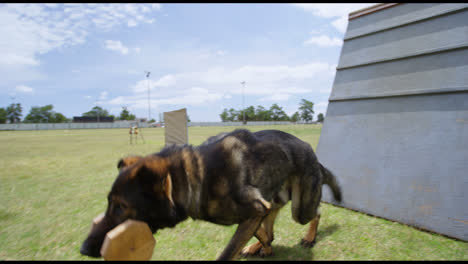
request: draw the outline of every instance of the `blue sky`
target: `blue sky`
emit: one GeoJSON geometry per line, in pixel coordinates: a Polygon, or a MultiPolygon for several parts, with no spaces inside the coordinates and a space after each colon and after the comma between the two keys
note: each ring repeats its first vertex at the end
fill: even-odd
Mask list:
{"type": "Polygon", "coordinates": [[[150,90],[151,118],[159,119],[158,113],[186,108],[192,121],[220,121],[219,115],[224,108],[242,109],[242,81],[246,82],[244,93],[245,107],[262,105],[268,108],[274,103],[279,104],[290,115],[298,110],[300,100],[304,98],[315,103],[315,118],[319,112],[325,113],[341,49],[343,36],[346,30],[348,13],[372,5],[367,4],[0,4],[0,11],[0,95],[0,107],[5,107],[14,102],[23,105],[23,119],[33,106],[54,105],[54,110],[68,117],[79,116],[96,105],[101,106],[117,117],[124,106],[138,117],[148,118],[148,86],[150,90]],[[151,72],[148,80],[145,75],[145,71],[151,72]]]}

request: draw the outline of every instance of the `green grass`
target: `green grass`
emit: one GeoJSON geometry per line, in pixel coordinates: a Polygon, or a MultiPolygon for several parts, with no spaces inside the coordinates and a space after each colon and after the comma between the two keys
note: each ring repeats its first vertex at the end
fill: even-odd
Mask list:
{"type": "MultiPolygon", "coordinates": [[[[89,230],[92,219],[106,209],[106,195],[117,174],[117,162],[119,158],[131,154],[146,155],[160,150],[164,143],[164,128],[142,129],[146,143],[142,144],[140,137],[138,145],[130,145],[127,129],[25,131],[4,131],[0,132],[0,241],[0,260],[86,260],[90,258],[79,255],[79,249],[89,230]]],[[[292,222],[289,203],[279,214],[275,227],[274,256],[267,260],[468,260],[468,243],[421,231],[408,226],[322,203],[322,216],[318,232],[317,243],[313,249],[304,249],[298,245],[308,228],[292,222]]],[[[220,254],[235,230],[235,226],[226,227],[189,219],[174,228],[161,230],[155,236],[157,241],[152,260],[213,260],[220,254]]],[[[291,133],[308,142],[315,148],[318,142],[321,126],[317,125],[299,126],[249,127],[252,131],[270,128],[275,128],[291,133]]],[[[234,127],[189,128],[189,142],[197,146],[208,137],[224,131],[230,131],[234,127]]]]}

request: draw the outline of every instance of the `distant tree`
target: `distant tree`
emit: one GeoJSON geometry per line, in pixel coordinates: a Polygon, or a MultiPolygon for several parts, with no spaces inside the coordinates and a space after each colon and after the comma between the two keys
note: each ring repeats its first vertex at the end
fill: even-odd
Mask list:
{"type": "MultiPolygon", "coordinates": [[[[263,106],[259,105],[255,108],[254,106],[250,106],[242,110],[236,110],[232,108],[228,110],[226,107],[223,111],[219,116],[223,122],[232,121],[243,121],[243,113],[245,113],[245,118],[246,122],[249,121],[289,121],[290,119],[288,115],[285,112],[282,107],[275,103],[268,110],[263,106]]],[[[299,114],[297,114],[296,117],[297,118],[299,114]]]]}
{"type": "Polygon", "coordinates": [[[305,99],[302,99],[299,107],[301,119],[307,123],[311,121],[312,121],[314,112],[313,109],[313,107],[314,103],[305,99]]]}
{"type": "Polygon", "coordinates": [[[35,106],[31,107],[29,114],[25,117],[24,122],[27,123],[48,123],[51,116],[51,111],[54,107],[51,105],[47,105],[42,107],[38,106],[35,106]]]}
{"type": "Polygon", "coordinates": [[[7,110],[6,112],[5,108],[0,108],[0,123],[2,124],[6,123],[7,119],[7,110]]]}
{"type": "Polygon", "coordinates": [[[151,123],[152,123],[156,122],[154,118],[149,121],[151,123]]]}
{"type": "Polygon", "coordinates": [[[271,119],[274,121],[288,121],[289,119],[288,115],[286,114],[282,108],[275,103],[270,107],[271,117],[271,119]]]}
{"type": "Polygon", "coordinates": [[[256,116],[255,120],[258,121],[271,121],[271,111],[260,105],[258,105],[255,111],[255,116],[256,116]]]}
{"type": "Polygon", "coordinates": [[[63,114],[55,112],[54,113],[52,121],[55,123],[64,123],[70,121],[70,119],[66,118],[63,114]]]}
{"type": "Polygon", "coordinates": [[[31,109],[29,113],[25,118],[23,122],[28,123],[58,123],[67,122],[68,120],[63,114],[53,111],[53,105],[49,104],[41,107],[39,106],[35,106],[31,107],[31,109]]]}
{"type": "Polygon", "coordinates": [[[220,113],[220,117],[222,121],[222,122],[226,122],[229,121],[229,114],[227,109],[225,108],[221,114],[220,113]]]}
{"type": "Polygon", "coordinates": [[[299,112],[296,111],[291,117],[290,119],[292,122],[296,122],[300,120],[300,117],[299,112]]]}
{"type": "Polygon", "coordinates": [[[324,117],[322,113],[319,113],[317,117],[317,121],[322,123],[324,121],[324,117]]]}
{"type": "Polygon", "coordinates": [[[239,119],[240,111],[238,111],[232,108],[230,108],[228,112],[229,116],[228,114],[228,121],[237,121],[241,119],[239,119]]]}
{"type": "Polygon", "coordinates": [[[89,111],[82,114],[84,116],[93,117],[97,117],[99,120],[99,117],[114,117],[108,114],[110,113],[106,110],[98,106],[95,106],[89,111]]]}
{"type": "Polygon", "coordinates": [[[187,122],[191,122],[191,120],[188,114],[187,116],[187,122]]]}
{"type": "Polygon", "coordinates": [[[8,119],[10,123],[17,123],[21,121],[22,112],[22,108],[20,104],[18,103],[15,104],[13,103],[9,106],[8,106],[6,110],[7,114],[7,119],[8,119]]]}
{"type": "Polygon", "coordinates": [[[248,108],[244,109],[245,115],[245,120],[248,121],[254,121],[256,117],[255,114],[255,107],[253,106],[249,106],[248,108]]]}
{"type": "Polygon", "coordinates": [[[135,120],[136,117],[128,111],[126,107],[123,107],[123,108],[118,119],[121,120],[135,120]]]}

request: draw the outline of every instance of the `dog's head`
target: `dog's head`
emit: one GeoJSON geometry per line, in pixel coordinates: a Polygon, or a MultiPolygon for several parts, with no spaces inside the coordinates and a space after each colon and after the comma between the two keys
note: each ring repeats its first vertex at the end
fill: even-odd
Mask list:
{"type": "Polygon", "coordinates": [[[111,190],[108,195],[108,205],[103,219],[92,229],[87,238],[83,243],[80,252],[84,255],[95,257],[100,257],[100,250],[107,232],[128,219],[133,219],[146,222],[154,234],[159,229],[166,227],[172,227],[188,217],[175,205],[172,196],[172,181],[169,169],[169,162],[167,158],[160,157],[156,155],[151,155],[146,157],[132,156],[119,160],[118,164],[119,174],[112,186],[111,190]]]}

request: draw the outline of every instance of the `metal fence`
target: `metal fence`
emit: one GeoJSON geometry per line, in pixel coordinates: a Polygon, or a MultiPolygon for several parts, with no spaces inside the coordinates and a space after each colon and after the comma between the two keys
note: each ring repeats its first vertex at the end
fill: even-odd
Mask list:
{"type": "MultiPolygon", "coordinates": [[[[82,129],[101,129],[124,128],[129,128],[134,121],[118,121],[120,122],[107,123],[61,123],[24,123],[4,124],[0,124],[0,131],[5,130],[55,130],[82,129]]],[[[243,126],[242,122],[188,122],[188,127],[198,127],[221,126],[243,126]]],[[[247,122],[246,126],[261,126],[280,125],[284,125],[305,124],[298,122],[297,123],[291,122],[277,121],[279,122],[271,121],[254,121],[250,122],[247,122]]],[[[137,125],[141,128],[147,128],[150,126],[146,123],[141,122],[137,125]]]]}
{"type": "MultiPolygon", "coordinates": [[[[64,129],[62,130],[73,129],[99,129],[122,128],[129,128],[132,123],[135,123],[130,121],[126,122],[115,122],[111,123],[107,122],[99,123],[24,123],[4,124],[0,124],[0,130],[57,130],[64,129]]],[[[148,123],[139,123],[138,127],[144,128],[148,127],[148,123]]]]}
{"type": "MultiPolygon", "coordinates": [[[[190,127],[201,126],[199,127],[216,126],[241,126],[244,124],[241,122],[189,122],[188,125],[190,127]]],[[[284,121],[251,121],[246,123],[246,125],[250,126],[277,125],[285,125],[296,124],[296,123],[284,121]]]]}

